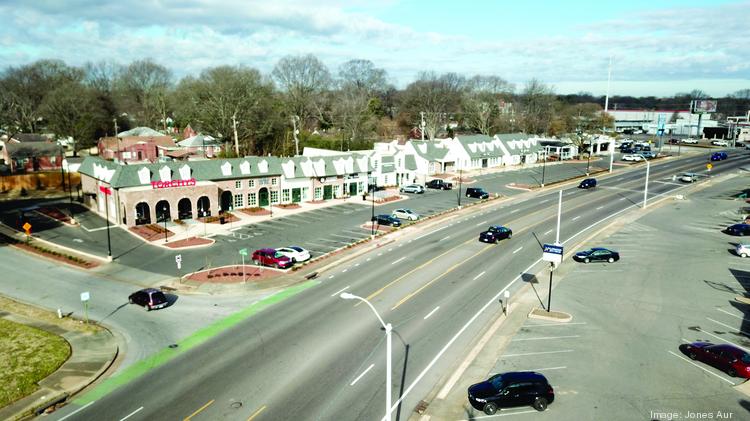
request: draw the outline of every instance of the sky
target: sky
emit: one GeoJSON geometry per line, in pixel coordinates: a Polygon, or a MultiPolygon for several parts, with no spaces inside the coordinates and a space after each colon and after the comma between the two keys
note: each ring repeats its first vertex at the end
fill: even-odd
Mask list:
{"type": "Polygon", "coordinates": [[[392,83],[401,89],[414,80],[420,71],[455,72],[470,77],[477,74],[499,76],[514,84],[519,92],[532,77],[551,85],[558,94],[585,92],[603,96],[607,90],[608,63],[612,62],[609,95],[662,96],[699,89],[716,98],[750,87],[750,62],[748,44],[750,37],[750,0],[736,1],[710,0],[624,0],[616,1],[568,0],[474,0],[470,1],[420,0],[126,0],[112,1],[90,0],[0,0],[0,60],[3,68],[49,58],[60,59],[73,66],[105,60],[124,64],[147,57],[169,68],[177,79],[186,75],[197,75],[205,68],[222,65],[244,65],[269,75],[279,58],[289,55],[315,54],[335,76],[341,63],[354,59],[365,59],[386,70],[392,83]]]}

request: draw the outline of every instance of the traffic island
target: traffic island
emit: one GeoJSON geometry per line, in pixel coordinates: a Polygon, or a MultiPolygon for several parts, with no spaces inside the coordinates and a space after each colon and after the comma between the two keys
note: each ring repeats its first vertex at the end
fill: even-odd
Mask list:
{"type": "Polygon", "coordinates": [[[206,238],[198,237],[191,237],[186,239],[165,243],[164,246],[174,249],[194,248],[198,247],[209,246],[215,243],[215,240],[206,238]]]}
{"type": "Polygon", "coordinates": [[[289,271],[272,268],[255,266],[255,265],[235,265],[231,266],[225,266],[191,273],[182,278],[183,281],[192,281],[201,284],[238,284],[250,282],[256,283],[279,277],[286,274],[289,271]]]}
{"type": "Polygon", "coordinates": [[[563,323],[568,322],[572,320],[572,315],[564,312],[552,311],[548,311],[542,308],[536,307],[530,311],[527,318],[559,322],[563,323]]]}
{"type": "Polygon", "coordinates": [[[146,241],[151,242],[161,240],[175,235],[171,230],[165,229],[162,225],[156,224],[148,224],[146,225],[140,225],[134,226],[129,228],[129,232],[130,231],[146,241]]]}

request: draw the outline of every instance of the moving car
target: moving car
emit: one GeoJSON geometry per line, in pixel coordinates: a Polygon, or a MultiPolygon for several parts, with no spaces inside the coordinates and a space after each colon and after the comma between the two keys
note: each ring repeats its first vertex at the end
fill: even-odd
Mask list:
{"type": "Polygon", "coordinates": [[[400,208],[402,209],[396,209],[392,212],[392,216],[399,219],[404,219],[414,221],[418,220],[420,217],[420,215],[413,211],[409,209],[400,208]]]}
{"type": "Polygon", "coordinates": [[[588,178],[583,180],[579,183],[578,188],[585,189],[592,188],[596,187],[598,181],[594,178],[588,178]]]}
{"type": "Polygon", "coordinates": [[[713,152],[710,158],[711,161],[718,161],[727,159],[728,156],[726,152],[713,152]]]}
{"type": "Polygon", "coordinates": [[[586,263],[599,261],[604,262],[612,263],[618,261],[620,258],[619,253],[605,248],[592,248],[587,250],[581,251],[577,253],[573,257],[575,261],[586,263]]]}
{"type": "Polygon", "coordinates": [[[434,189],[448,190],[452,189],[452,183],[448,182],[443,181],[445,180],[439,179],[434,179],[426,183],[426,187],[434,189]]]}
{"type": "Polygon", "coordinates": [[[384,225],[388,226],[399,227],[402,225],[400,220],[390,215],[383,214],[381,215],[377,215],[371,219],[372,221],[379,225],[384,225]]]}
{"type": "Polygon", "coordinates": [[[470,386],[468,390],[468,400],[475,409],[480,410],[489,415],[495,414],[499,408],[503,408],[523,406],[532,406],[539,411],[544,411],[550,403],[554,402],[554,390],[545,377],[541,373],[526,371],[528,372],[510,372],[494,375],[487,380],[470,386]]]}
{"type": "Polygon", "coordinates": [[[680,143],[680,140],[676,138],[671,138],[670,140],[669,138],[669,143],[672,144],[676,144],[680,143]]]}
{"type": "Polygon", "coordinates": [[[497,243],[497,241],[508,238],[508,239],[512,237],[512,230],[506,227],[502,226],[490,226],[487,230],[480,233],[479,237],[479,241],[483,242],[492,243],[497,243]]]}
{"type": "Polygon", "coordinates": [[[480,187],[470,187],[466,189],[466,197],[485,199],[489,198],[489,193],[485,191],[480,187]]]}
{"type": "Polygon", "coordinates": [[[737,255],[744,258],[750,256],[750,244],[745,244],[741,243],[736,245],[735,250],[735,251],[737,255]]]}
{"type": "Polygon", "coordinates": [[[712,140],[710,143],[715,146],[720,146],[725,147],[729,146],[728,142],[727,142],[723,140],[712,140]]]}
{"type": "Polygon", "coordinates": [[[627,154],[629,155],[624,155],[622,158],[623,161],[631,161],[636,162],[643,161],[644,159],[642,156],[633,154],[627,154]]]}
{"type": "Polygon", "coordinates": [[[293,263],[306,261],[310,259],[311,255],[309,251],[301,247],[297,246],[290,246],[288,247],[277,248],[276,252],[280,253],[285,256],[291,259],[293,263]]]}
{"type": "Polygon", "coordinates": [[[742,223],[739,224],[735,224],[728,227],[724,230],[727,234],[739,236],[750,235],[750,224],[742,223]]]}
{"type": "Polygon", "coordinates": [[[403,193],[412,193],[421,194],[425,192],[425,190],[424,186],[417,184],[411,184],[401,187],[400,191],[403,193]]]}
{"type": "Polygon", "coordinates": [[[698,174],[692,173],[684,173],[680,176],[679,180],[683,182],[690,183],[694,182],[698,180],[698,174]]]}
{"type": "Polygon", "coordinates": [[[163,308],[168,305],[168,300],[163,292],[154,288],[145,288],[147,289],[142,289],[130,295],[128,298],[129,303],[143,306],[148,311],[163,308]]]}
{"type": "Polygon", "coordinates": [[[291,267],[293,264],[292,259],[272,248],[265,248],[254,251],[252,255],[252,260],[255,265],[270,266],[283,269],[291,267]]]}
{"type": "Polygon", "coordinates": [[[745,378],[750,378],[750,354],[741,349],[729,344],[713,344],[709,342],[692,342],[694,343],[682,345],[681,348],[691,359],[700,361],[708,364],[727,373],[728,375],[733,377],[737,376],[745,378]]]}
{"type": "Polygon", "coordinates": [[[685,144],[697,144],[699,140],[691,138],[686,138],[685,140],[684,138],[681,142],[685,144]]]}

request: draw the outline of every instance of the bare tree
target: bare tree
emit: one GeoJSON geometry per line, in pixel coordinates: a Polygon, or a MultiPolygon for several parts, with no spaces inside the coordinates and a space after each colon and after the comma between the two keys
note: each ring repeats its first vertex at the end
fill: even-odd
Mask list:
{"type": "Polygon", "coordinates": [[[122,70],[115,81],[115,97],[119,109],[125,112],[139,124],[151,127],[159,127],[166,128],[167,108],[166,100],[171,84],[172,76],[170,71],[165,67],[154,62],[149,59],[133,62],[122,70]]]}
{"type": "Polygon", "coordinates": [[[733,98],[744,100],[750,100],[750,89],[743,89],[735,92],[731,95],[729,95],[733,98]]]}
{"type": "Polygon", "coordinates": [[[496,76],[483,76],[477,75],[468,80],[467,85],[468,89],[467,94],[463,102],[464,124],[473,129],[485,135],[491,135],[502,121],[499,118],[501,101],[512,94],[513,86],[503,79],[496,76]]]}
{"type": "Polygon", "coordinates": [[[541,134],[546,132],[554,114],[554,105],[556,100],[554,95],[552,89],[537,79],[533,79],[526,83],[525,87],[521,95],[521,125],[526,133],[541,134]]]}
{"type": "Polygon", "coordinates": [[[95,142],[95,131],[107,117],[102,108],[93,89],[86,86],[82,83],[70,81],[59,86],[47,95],[41,106],[41,112],[44,114],[48,129],[55,133],[58,137],[69,136],[73,138],[74,142],[73,151],[75,156],[79,150],[93,146],[95,142]]]}
{"type": "Polygon", "coordinates": [[[414,122],[419,122],[420,113],[424,113],[425,127],[425,132],[430,139],[434,139],[440,129],[444,127],[450,115],[460,109],[466,86],[465,78],[455,73],[447,73],[439,76],[433,72],[421,72],[418,76],[416,81],[408,85],[404,93],[404,106],[414,122]]]}
{"type": "Polygon", "coordinates": [[[386,72],[382,69],[375,68],[372,62],[365,60],[352,60],[343,64],[339,70],[338,91],[335,93],[332,108],[334,120],[344,131],[349,140],[361,140],[369,133],[375,132],[375,115],[380,108],[380,99],[376,96],[386,89],[386,72]]]}
{"type": "Polygon", "coordinates": [[[320,122],[326,121],[324,114],[326,98],[325,94],[331,86],[331,77],[328,68],[314,55],[309,54],[304,56],[287,56],[279,60],[272,72],[272,76],[282,90],[284,108],[290,116],[295,115],[299,117],[303,128],[310,127],[309,122],[315,118],[320,122]]]}

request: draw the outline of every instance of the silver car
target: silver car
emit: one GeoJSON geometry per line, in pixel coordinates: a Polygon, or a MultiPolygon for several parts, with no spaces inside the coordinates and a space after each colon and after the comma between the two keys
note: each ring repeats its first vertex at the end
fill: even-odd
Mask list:
{"type": "Polygon", "coordinates": [[[406,220],[415,221],[419,219],[420,215],[416,213],[409,209],[397,209],[392,212],[392,216],[399,219],[406,220]]]}
{"type": "Polygon", "coordinates": [[[412,193],[421,194],[425,192],[425,190],[424,186],[417,184],[412,184],[401,187],[400,192],[405,193],[412,193]]]}
{"type": "Polygon", "coordinates": [[[750,244],[743,244],[741,243],[736,245],[735,251],[737,255],[744,258],[750,256],[750,244]]]}
{"type": "Polygon", "coordinates": [[[694,182],[698,180],[698,175],[694,173],[685,173],[681,175],[680,180],[681,181],[686,183],[690,183],[694,182]]]}

